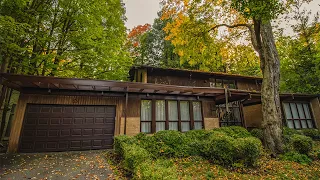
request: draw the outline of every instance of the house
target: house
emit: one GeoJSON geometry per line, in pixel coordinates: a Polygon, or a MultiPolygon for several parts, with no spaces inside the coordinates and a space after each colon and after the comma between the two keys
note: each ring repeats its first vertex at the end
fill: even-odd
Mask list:
{"type": "MultiPolygon", "coordinates": [[[[11,124],[8,152],[39,152],[98,149],[113,148],[113,136],[122,134],[133,135],[141,132],[152,133],[163,130],[176,130],[184,132],[193,129],[210,129],[222,126],[236,125],[251,128],[259,127],[261,123],[261,95],[260,91],[262,79],[257,77],[176,69],[168,69],[144,66],[131,68],[129,73],[131,82],[45,77],[8,74],[1,74],[1,83],[21,92],[16,109],[15,116],[11,124]],[[226,112],[231,112],[231,118],[225,118],[226,112]]],[[[283,124],[291,128],[320,128],[320,104],[318,95],[300,94],[280,94],[283,114],[283,124]]]]}

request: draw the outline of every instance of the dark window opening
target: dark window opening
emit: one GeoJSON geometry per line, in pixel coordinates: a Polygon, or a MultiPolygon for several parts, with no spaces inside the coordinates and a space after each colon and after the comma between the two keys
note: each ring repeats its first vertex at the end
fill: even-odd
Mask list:
{"type": "Polygon", "coordinates": [[[305,102],[287,102],[283,103],[284,112],[285,119],[288,127],[294,129],[299,129],[314,128],[314,124],[311,112],[309,103],[305,102]]]}

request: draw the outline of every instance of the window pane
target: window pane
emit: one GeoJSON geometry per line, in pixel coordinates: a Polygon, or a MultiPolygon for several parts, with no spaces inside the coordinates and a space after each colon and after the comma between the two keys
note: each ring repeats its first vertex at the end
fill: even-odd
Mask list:
{"type": "Polygon", "coordinates": [[[303,107],[301,103],[298,103],[297,105],[300,118],[301,119],[305,119],[305,115],[303,109],[303,107]]]}
{"type": "Polygon", "coordinates": [[[291,120],[287,120],[288,126],[290,128],[294,129],[293,121],[291,120]]]}
{"type": "Polygon", "coordinates": [[[141,122],[141,132],[147,133],[151,133],[151,122],[141,122]]]}
{"type": "Polygon", "coordinates": [[[194,122],[194,128],[195,130],[202,129],[202,122],[194,122]]]}
{"type": "Polygon", "coordinates": [[[235,119],[236,122],[241,122],[240,113],[240,109],[236,107],[236,108],[231,109],[233,110],[233,112],[235,119]]]}
{"type": "Polygon", "coordinates": [[[202,121],[201,105],[201,103],[199,102],[193,102],[193,110],[194,120],[197,121],[202,121]]]}
{"type": "Polygon", "coordinates": [[[152,120],[151,111],[151,100],[142,100],[141,103],[141,121],[150,121],[152,120]]]}
{"type": "Polygon", "coordinates": [[[156,121],[165,121],[165,101],[163,100],[157,100],[156,103],[156,121]]]}
{"type": "Polygon", "coordinates": [[[184,121],[190,121],[189,105],[189,102],[187,101],[180,101],[180,106],[181,120],[184,121]]]}
{"type": "Polygon", "coordinates": [[[165,122],[156,122],[156,132],[160,131],[165,130],[165,122]]]}
{"type": "Polygon", "coordinates": [[[295,128],[300,129],[301,128],[300,121],[298,120],[294,120],[295,128]]]}
{"type": "Polygon", "coordinates": [[[296,107],[295,103],[290,103],[290,105],[292,113],[294,119],[299,119],[298,112],[297,108],[296,107]]]}
{"type": "Polygon", "coordinates": [[[307,120],[308,128],[313,128],[313,125],[312,120],[307,120]]]}
{"type": "Polygon", "coordinates": [[[307,119],[311,119],[310,109],[309,108],[308,104],[303,104],[304,109],[306,116],[307,119]]]}
{"type": "Polygon", "coordinates": [[[181,131],[184,132],[191,130],[190,129],[190,122],[181,122],[181,131]]]}
{"type": "Polygon", "coordinates": [[[215,87],[222,87],[222,80],[220,79],[216,79],[216,83],[215,87]]]}
{"type": "Polygon", "coordinates": [[[169,130],[178,130],[178,122],[169,122],[169,130]]]}
{"type": "Polygon", "coordinates": [[[288,119],[292,119],[291,111],[290,110],[289,103],[284,103],[284,107],[285,111],[287,120],[288,119]]]}
{"type": "Polygon", "coordinates": [[[236,89],[235,81],[230,81],[229,86],[230,89],[236,89]]]}
{"type": "Polygon", "coordinates": [[[308,128],[307,125],[307,124],[306,120],[301,120],[302,128],[308,128]]]}
{"type": "Polygon", "coordinates": [[[177,101],[168,101],[168,111],[169,111],[168,113],[169,117],[169,121],[177,121],[178,119],[178,114],[177,101]]]}

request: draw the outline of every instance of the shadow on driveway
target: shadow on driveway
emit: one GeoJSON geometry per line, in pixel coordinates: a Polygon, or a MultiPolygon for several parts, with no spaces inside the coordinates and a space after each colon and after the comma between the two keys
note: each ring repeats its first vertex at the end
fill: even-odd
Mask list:
{"type": "Polygon", "coordinates": [[[60,179],[113,179],[113,175],[111,170],[103,154],[106,151],[96,150],[94,151],[59,152],[45,153],[35,153],[13,154],[0,154],[0,179],[60,179]]]}

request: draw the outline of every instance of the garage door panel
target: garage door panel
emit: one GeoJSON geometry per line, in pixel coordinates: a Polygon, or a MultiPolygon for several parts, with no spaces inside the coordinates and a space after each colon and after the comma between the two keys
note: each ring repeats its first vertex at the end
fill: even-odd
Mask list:
{"type": "Polygon", "coordinates": [[[57,105],[42,105],[28,104],[20,140],[19,152],[39,152],[56,151],[79,150],[112,148],[114,131],[115,111],[115,106],[79,106],[57,105]]]}

